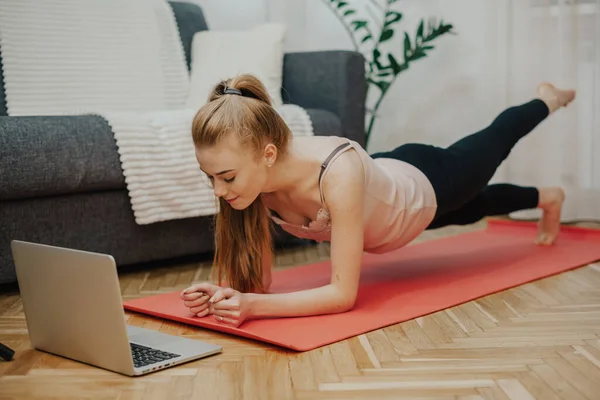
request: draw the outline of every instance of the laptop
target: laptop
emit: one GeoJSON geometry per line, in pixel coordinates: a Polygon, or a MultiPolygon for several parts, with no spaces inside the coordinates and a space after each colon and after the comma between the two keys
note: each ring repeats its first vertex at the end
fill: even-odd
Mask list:
{"type": "Polygon", "coordinates": [[[129,376],[138,376],[222,352],[222,347],[214,344],[159,332],[126,324],[115,260],[109,255],[14,240],[11,247],[31,344],[35,349],[129,376]]]}

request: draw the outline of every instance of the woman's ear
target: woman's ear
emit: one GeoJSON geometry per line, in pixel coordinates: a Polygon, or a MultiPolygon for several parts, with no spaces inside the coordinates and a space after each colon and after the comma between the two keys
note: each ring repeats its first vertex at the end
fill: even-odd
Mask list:
{"type": "Polygon", "coordinates": [[[274,144],[270,143],[265,146],[264,151],[264,158],[266,165],[270,167],[270,166],[274,165],[275,162],[277,157],[277,148],[274,144]]]}

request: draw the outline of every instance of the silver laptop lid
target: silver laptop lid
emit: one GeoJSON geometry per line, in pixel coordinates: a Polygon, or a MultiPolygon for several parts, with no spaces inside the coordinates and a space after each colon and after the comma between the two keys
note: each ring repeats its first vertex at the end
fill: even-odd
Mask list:
{"type": "Polygon", "coordinates": [[[34,348],[93,365],[130,375],[134,367],[126,327],[115,261],[112,256],[108,255],[63,248],[14,240],[11,244],[16,271],[31,343],[34,348]]]}

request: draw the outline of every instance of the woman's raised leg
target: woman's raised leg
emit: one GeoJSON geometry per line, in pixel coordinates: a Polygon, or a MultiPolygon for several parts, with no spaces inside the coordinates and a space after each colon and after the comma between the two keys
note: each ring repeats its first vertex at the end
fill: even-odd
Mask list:
{"type": "Polygon", "coordinates": [[[521,105],[510,107],[497,116],[489,126],[478,132],[462,138],[444,150],[444,163],[449,175],[446,179],[451,185],[450,189],[453,193],[449,202],[449,208],[459,207],[481,191],[489,182],[502,162],[506,159],[518,141],[524,137],[551,114],[560,108],[567,105],[573,100],[575,92],[571,90],[560,90],[549,84],[545,83],[538,86],[538,97],[530,102],[521,105]]]}

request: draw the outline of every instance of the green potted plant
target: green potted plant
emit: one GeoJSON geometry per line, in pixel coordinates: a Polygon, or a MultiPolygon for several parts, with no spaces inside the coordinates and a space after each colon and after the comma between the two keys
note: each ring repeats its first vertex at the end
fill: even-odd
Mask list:
{"type": "Polygon", "coordinates": [[[354,49],[362,53],[366,61],[366,76],[368,84],[367,89],[374,87],[379,91],[373,108],[367,107],[367,111],[370,116],[366,131],[365,148],[368,144],[378,110],[384,98],[400,73],[407,70],[411,63],[427,56],[427,52],[434,49],[432,42],[444,34],[454,34],[453,25],[431,18],[426,21],[421,18],[413,38],[404,30],[403,35],[403,47],[401,56],[381,49],[381,44],[389,41],[398,36],[396,29],[403,17],[402,13],[396,10],[392,6],[398,0],[385,0],[384,4],[380,4],[377,0],[370,0],[370,4],[375,8],[380,16],[379,21],[370,21],[360,17],[351,0],[322,0],[342,24],[351,39],[354,49]],[[378,25],[375,29],[371,27],[373,23],[378,25]],[[369,49],[364,51],[365,45],[369,49]]]}

